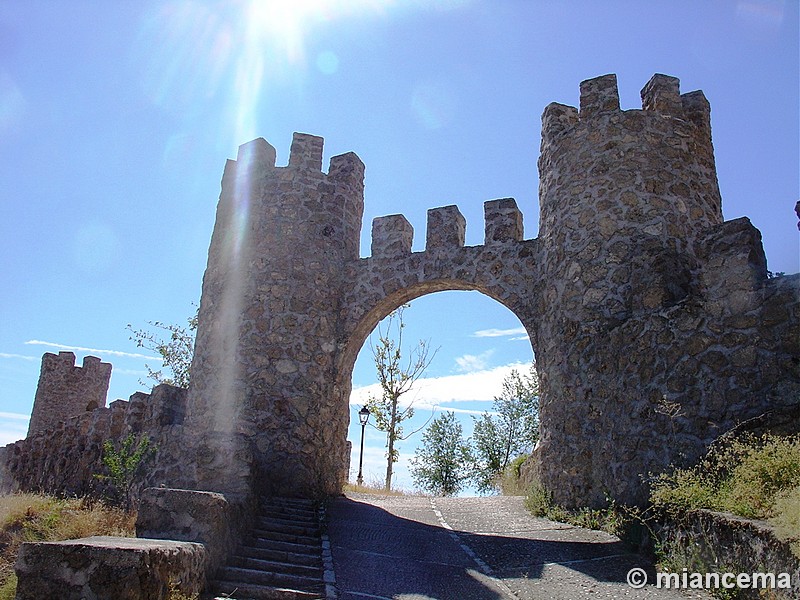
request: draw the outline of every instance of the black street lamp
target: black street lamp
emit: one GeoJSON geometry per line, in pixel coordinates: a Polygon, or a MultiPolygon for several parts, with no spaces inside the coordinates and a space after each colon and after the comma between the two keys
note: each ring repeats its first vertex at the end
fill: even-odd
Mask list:
{"type": "Polygon", "coordinates": [[[365,427],[368,421],[370,412],[365,405],[358,413],[360,423],[362,428],[361,435],[360,460],[359,461],[359,470],[357,478],[357,485],[363,486],[363,476],[362,472],[364,445],[364,437],[365,427]]]}

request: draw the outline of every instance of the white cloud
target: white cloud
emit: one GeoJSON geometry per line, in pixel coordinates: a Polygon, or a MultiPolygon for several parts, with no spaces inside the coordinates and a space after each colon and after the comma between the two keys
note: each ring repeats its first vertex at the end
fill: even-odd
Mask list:
{"type": "Polygon", "coordinates": [[[483,338],[484,337],[499,337],[518,336],[523,335],[520,337],[514,337],[513,340],[528,339],[527,332],[524,327],[516,327],[518,328],[504,329],[499,329],[493,328],[477,331],[472,334],[473,337],[483,338]]]}
{"type": "Polygon", "coordinates": [[[486,370],[489,359],[495,351],[490,349],[478,355],[465,354],[465,355],[455,358],[456,363],[459,371],[465,373],[481,371],[486,370]]]}
{"type": "Polygon", "coordinates": [[[18,359],[30,361],[38,361],[39,357],[30,356],[10,353],[0,353],[0,358],[11,359],[18,359]]]}
{"type": "Polygon", "coordinates": [[[24,439],[27,435],[29,415],[25,415],[16,413],[0,412],[0,446],[4,446],[11,443],[24,439]]]}
{"type": "Polygon", "coordinates": [[[60,350],[71,351],[86,352],[94,354],[109,355],[121,357],[142,359],[161,362],[161,357],[152,356],[138,353],[133,353],[113,350],[89,348],[85,347],[67,345],[39,340],[30,340],[24,343],[27,345],[37,345],[55,348],[60,350]]]}
{"type": "Polygon", "coordinates": [[[0,412],[0,419],[7,419],[14,420],[29,421],[30,415],[18,413],[0,412]]]}
{"type": "MultiPolygon", "coordinates": [[[[513,369],[524,370],[529,366],[520,362],[468,373],[432,378],[422,378],[417,381],[409,392],[401,398],[401,405],[406,406],[413,401],[416,408],[429,408],[461,402],[491,402],[502,390],[502,382],[513,369]]],[[[366,403],[370,395],[380,396],[380,386],[378,383],[353,389],[350,398],[350,405],[361,406],[366,403]]],[[[444,410],[453,410],[448,406],[444,410]]]]}

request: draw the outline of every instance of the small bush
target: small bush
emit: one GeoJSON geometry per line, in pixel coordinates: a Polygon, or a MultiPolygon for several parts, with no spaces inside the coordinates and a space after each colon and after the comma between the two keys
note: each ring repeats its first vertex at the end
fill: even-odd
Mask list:
{"type": "Polygon", "coordinates": [[[183,592],[177,583],[172,582],[170,584],[168,600],[198,600],[199,596],[195,593],[190,595],[183,592]]]}
{"type": "Polygon", "coordinates": [[[524,504],[528,511],[535,517],[546,517],[553,507],[552,493],[548,490],[537,480],[531,485],[525,498],[524,504]]]}
{"type": "Polygon", "coordinates": [[[529,455],[523,454],[514,459],[509,465],[505,471],[500,477],[498,483],[499,490],[502,495],[515,496],[526,495],[527,490],[523,486],[520,481],[521,473],[521,467],[529,455]]]}

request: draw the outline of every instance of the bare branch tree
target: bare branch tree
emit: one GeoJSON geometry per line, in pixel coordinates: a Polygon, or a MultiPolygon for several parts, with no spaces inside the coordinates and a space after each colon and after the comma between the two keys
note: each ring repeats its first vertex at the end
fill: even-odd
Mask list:
{"type": "Polygon", "coordinates": [[[398,459],[398,452],[394,443],[405,439],[422,429],[425,425],[404,435],[402,423],[412,418],[414,414],[413,402],[408,402],[404,409],[400,404],[400,398],[411,389],[415,381],[419,379],[435,356],[436,350],[431,353],[429,341],[421,340],[408,353],[404,362],[402,350],[404,326],[403,312],[409,305],[403,305],[388,316],[377,328],[378,340],[371,348],[381,390],[381,397],[370,396],[366,406],[375,418],[377,428],[387,433],[387,466],[385,482],[385,490],[390,491],[394,464],[398,459]]]}

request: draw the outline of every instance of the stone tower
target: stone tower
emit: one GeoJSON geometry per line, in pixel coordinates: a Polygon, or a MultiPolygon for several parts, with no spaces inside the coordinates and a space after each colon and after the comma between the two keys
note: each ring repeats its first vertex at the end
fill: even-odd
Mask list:
{"type": "Polygon", "coordinates": [[[331,158],[328,173],[322,173],[323,138],[295,133],[287,167],[275,167],[276,151],[262,138],[241,146],[236,161],[227,161],[203,286],[187,416],[189,424],[208,445],[199,455],[215,455],[197,469],[200,489],[286,495],[317,495],[339,492],[347,474],[346,428],[349,418],[347,404],[332,403],[339,307],[346,282],[343,278],[345,264],[358,259],[363,203],[363,163],[353,152],[331,158]]]}
{"type": "Polygon", "coordinates": [[[543,389],[541,408],[542,438],[534,460],[536,475],[554,492],[555,500],[569,505],[602,504],[608,497],[639,503],[645,498],[647,473],[695,460],[715,437],[743,420],[792,400],[790,395],[776,397],[777,372],[797,384],[797,342],[791,342],[798,304],[787,286],[766,280],[766,263],[758,232],[746,219],[723,223],[711,136],[709,103],[700,91],[680,95],[677,78],[657,74],[641,89],[642,110],[620,110],[616,76],[608,75],[585,81],[580,86],[580,109],[552,103],[543,111],[540,171],[540,230],[542,285],[537,301],[540,318],[533,337],[543,389]],[[778,320],[758,316],[782,306],[786,316],[778,320]]]}
{"type": "Polygon", "coordinates": [[[82,368],[75,366],[76,356],[71,352],[59,352],[58,356],[49,352],[43,355],[41,370],[28,431],[28,437],[53,428],[58,423],[92,410],[106,406],[107,395],[112,368],[111,364],[102,362],[99,358],[91,356],[84,357],[82,368]]]}

